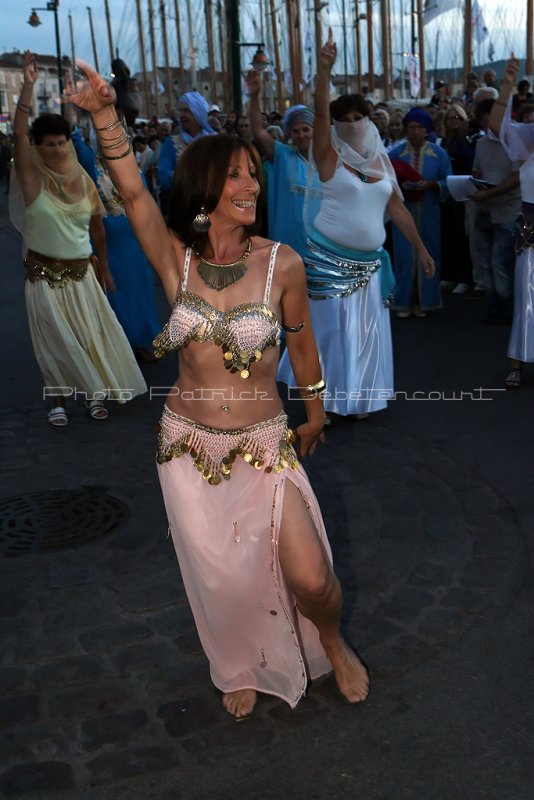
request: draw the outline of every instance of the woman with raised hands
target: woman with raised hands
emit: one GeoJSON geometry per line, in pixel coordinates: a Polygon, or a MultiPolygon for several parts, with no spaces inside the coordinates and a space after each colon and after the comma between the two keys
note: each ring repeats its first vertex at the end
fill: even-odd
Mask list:
{"type": "Polygon", "coordinates": [[[106,288],[113,291],[113,281],[107,263],[105,235],[101,217],[105,212],[94,183],[79,163],[72,143],[69,124],[61,115],[43,114],[34,121],[29,137],[28,126],[34,84],[39,76],[34,54],[26,51],[24,66],[24,80],[14,119],[14,165],[9,202],[10,218],[24,239],[25,295],[31,339],[44,384],[44,396],[52,400],[47,421],[57,428],[68,425],[66,399],[81,396],[85,399],[91,419],[104,420],[109,413],[103,401],[109,399],[123,402],[148,390],[125,335],[98,282],[94,266],[106,288]],[[91,238],[94,243],[99,260],[92,255],[91,238]]]}
{"type": "Polygon", "coordinates": [[[239,720],[252,712],[258,691],[281,697],[294,707],[306,690],[308,680],[334,669],[338,686],[350,703],[364,700],[369,689],[366,670],[339,633],[340,585],[332,570],[330,550],[317,501],[296,456],[275,382],[281,326],[286,327],[288,349],[309,417],[297,430],[302,456],[313,452],[326,421],[320,394],[324,387],[310,322],[303,265],[294,250],[254,235],[259,169],[255,152],[247,143],[225,135],[201,138],[185,148],[176,168],[167,226],[154,200],[142,184],[129,140],[116,114],[113,89],[87,63],[79,62],[88,79],[68,99],[90,112],[113,179],[143,250],[161,279],[172,310],[169,321],[155,342],[157,352],[179,351],[180,373],[164,407],[158,441],[158,470],[172,536],[198,632],[210,664],[213,682],[222,691],[224,707],[239,720]]]}
{"type": "MultiPolygon", "coordinates": [[[[388,305],[393,297],[394,281],[390,258],[383,246],[385,239],[384,217],[386,210],[417,252],[426,275],[433,275],[434,263],[419,237],[411,216],[404,206],[395,174],[377,129],[371,120],[366,100],[359,94],[343,95],[329,103],[330,75],[338,53],[330,28],[328,40],[319,52],[313,139],[304,208],[304,222],[307,233],[307,250],[305,260],[313,325],[327,390],[324,400],[326,411],[342,416],[352,415],[362,418],[387,406],[388,398],[393,395],[393,358],[388,305]]],[[[284,353],[279,368],[279,380],[293,386],[296,378],[284,353]]]]}

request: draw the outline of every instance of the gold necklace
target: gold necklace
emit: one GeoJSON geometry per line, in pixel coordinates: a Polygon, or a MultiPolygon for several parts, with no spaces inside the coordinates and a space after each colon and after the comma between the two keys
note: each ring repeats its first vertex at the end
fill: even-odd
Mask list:
{"type": "Polygon", "coordinates": [[[219,264],[208,261],[197,253],[201,260],[197,268],[199,276],[208,287],[217,291],[221,291],[241,279],[246,274],[247,270],[246,260],[250,254],[252,245],[250,238],[243,253],[239,259],[229,264],[219,264]]]}

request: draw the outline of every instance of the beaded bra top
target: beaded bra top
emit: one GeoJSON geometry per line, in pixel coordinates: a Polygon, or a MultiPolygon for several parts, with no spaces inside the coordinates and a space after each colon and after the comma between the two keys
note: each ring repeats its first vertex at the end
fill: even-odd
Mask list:
{"type": "Polygon", "coordinates": [[[217,309],[198,295],[187,290],[187,284],[192,248],[187,249],[184,262],[184,275],[169,320],[161,332],[154,340],[155,356],[160,357],[170,351],[183,349],[191,342],[212,342],[222,348],[225,367],[233,373],[239,371],[242,378],[247,379],[250,375],[250,366],[252,362],[261,360],[264,351],[267,347],[279,345],[280,336],[280,325],[276,314],[269,305],[269,301],[276,255],[280,243],[274,243],[271,252],[263,300],[259,303],[244,303],[223,311],[217,309]]]}

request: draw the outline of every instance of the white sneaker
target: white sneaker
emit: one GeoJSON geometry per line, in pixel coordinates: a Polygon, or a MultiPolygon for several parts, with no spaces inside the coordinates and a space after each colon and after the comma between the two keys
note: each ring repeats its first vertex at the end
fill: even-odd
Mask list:
{"type": "Polygon", "coordinates": [[[452,294],[463,294],[469,290],[470,289],[470,285],[466,283],[458,283],[454,289],[452,290],[452,294]]]}

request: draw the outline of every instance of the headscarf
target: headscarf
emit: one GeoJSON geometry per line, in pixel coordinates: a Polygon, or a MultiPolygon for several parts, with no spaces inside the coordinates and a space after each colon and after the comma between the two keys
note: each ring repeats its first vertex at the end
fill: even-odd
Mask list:
{"type": "Polygon", "coordinates": [[[383,117],[387,125],[388,123],[389,125],[390,117],[390,116],[387,110],[383,108],[374,108],[371,113],[371,117],[374,116],[379,115],[383,117]]]}
{"type": "Polygon", "coordinates": [[[286,135],[290,135],[293,128],[299,123],[301,123],[313,126],[315,116],[314,111],[306,106],[299,104],[290,107],[285,113],[282,119],[281,125],[286,135]]]}
{"type": "MultiPolygon", "coordinates": [[[[96,187],[93,181],[79,162],[71,139],[60,147],[65,148],[66,157],[62,166],[62,173],[58,173],[46,166],[42,158],[42,152],[47,149],[40,145],[31,145],[31,154],[33,165],[41,176],[41,190],[57,208],[59,215],[70,214],[76,215],[80,213],[80,203],[88,199],[91,206],[91,216],[98,215],[105,215],[106,211],[101,201],[96,187]]],[[[16,160],[14,167],[11,171],[9,201],[9,214],[12,223],[25,240],[27,232],[27,220],[26,207],[16,167],[16,160]]],[[[23,252],[27,249],[23,243],[23,252]]]]}
{"type": "Polygon", "coordinates": [[[188,107],[197,123],[201,128],[201,133],[194,137],[182,130],[181,132],[183,140],[188,144],[200,136],[209,135],[216,133],[211,127],[208,119],[209,105],[205,98],[198,92],[193,91],[184,93],[179,99],[179,102],[184,103],[188,107]]]}
{"type": "Polygon", "coordinates": [[[425,128],[428,134],[432,131],[433,125],[431,116],[423,110],[419,108],[412,108],[403,118],[403,124],[405,129],[410,122],[415,122],[425,128]]]}

